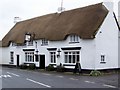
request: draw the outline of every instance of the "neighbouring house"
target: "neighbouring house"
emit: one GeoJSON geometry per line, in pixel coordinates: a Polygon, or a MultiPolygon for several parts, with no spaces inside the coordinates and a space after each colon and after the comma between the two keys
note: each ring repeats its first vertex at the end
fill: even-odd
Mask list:
{"type": "Polygon", "coordinates": [[[118,40],[120,43],[120,34],[118,22],[115,15],[113,11],[113,7],[112,3],[108,2],[104,3],[100,3],[80,8],[77,8],[72,10],[64,11],[60,13],[54,13],[34,18],[16,23],[14,27],[10,30],[2,40],[2,56],[3,64],[20,66],[23,63],[33,63],[37,66],[35,67],[44,68],[50,64],[57,65],[61,64],[67,68],[74,68],[74,67],[76,60],[80,60],[80,62],[82,69],[92,70],[97,69],[115,69],[120,68],[118,64],[118,40]]]}

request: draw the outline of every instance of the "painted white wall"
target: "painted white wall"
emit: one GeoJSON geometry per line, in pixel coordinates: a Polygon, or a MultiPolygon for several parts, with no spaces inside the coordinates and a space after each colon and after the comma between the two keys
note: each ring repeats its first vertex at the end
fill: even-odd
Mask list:
{"type": "MultiPolygon", "coordinates": [[[[45,60],[46,58],[45,65],[46,66],[48,66],[50,63],[50,54],[48,50],[46,49],[49,48],[55,48],[60,49],[66,47],[81,47],[80,54],[80,59],[81,67],[84,69],[93,69],[94,67],[94,63],[93,63],[95,59],[95,44],[94,40],[85,40],[79,39],[80,43],[69,43],[70,41],[70,37],[68,36],[69,37],[65,40],[61,41],[49,41],[49,44],[46,46],[41,46],[42,40],[39,40],[34,41],[34,46],[15,46],[9,45],[11,46],[7,48],[3,48],[3,62],[4,60],[3,64],[9,64],[10,60],[10,52],[13,51],[14,51],[14,65],[18,64],[17,63],[17,61],[16,63],[17,59],[16,55],[19,54],[20,56],[20,64],[24,63],[25,61],[25,54],[23,50],[24,49],[35,49],[35,42],[37,41],[38,51],[39,49],[39,55],[45,55],[45,60]],[[6,56],[8,57],[5,57],[6,56]]],[[[61,50],[61,54],[60,58],[56,58],[57,60],[57,64],[61,63],[64,64],[64,52],[65,51],[61,50]]],[[[74,65],[73,67],[71,66],[66,68],[74,68],[74,65]]],[[[39,62],[35,64],[37,65],[38,66],[39,66],[39,62]]],[[[56,52],[57,54],[57,51],[56,52]]]]}
{"type": "Polygon", "coordinates": [[[2,47],[0,47],[0,64],[2,64],[2,47]]]}
{"type": "Polygon", "coordinates": [[[113,5],[110,5],[113,3],[105,3],[105,6],[110,6],[108,7],[107,7],[109,11],[109,12],[98,32],[95,39],[96,43],[96,62],[95,60],[96,69],[103,69],[118,68],[118,31],[119,31],[115,20],[114,18],[113,11],[111,10],[113,5]],[[104,64],[102,64],[100,63],[101,59],[101,54],[105,54],[105,59],[106,63],[104,64]]]}
{"type": "MultiPolygon", "coordinates": [[[[94,63],[93,63],[95,59],[95,44],[94,40],[85,40],[79,39],[80,43],[69,43],[70,41],[70,37],[68,36],[69,37],[65,40],[61,41],[49,41],[49,44],[46,46],[41,46],[42,41],[40,40],[37,41],[38,45],[39,54],[45,54],[46,62],[45,61],[47,67],[50,63],[50,54],[48,50],[46,49],[49,48],[55,48],[60,49],[66,47],[81,47],[80,54],[80,59],[81,67],[84,69],[93,69],[94,67],[94,63]]],[[[64,61],[64,50],[61,50],[61,54],[60,58],[56,58],[57,60],[57,64],[61,63],[64,64],[65,64],[64,61]]],[[[72,67],[73,66],[68,66],[68,68],[74,68],[74,66],[72,67]]],[[[57,51],[56,52],[57,54],[57,51]]]]}
{"type": "Polygon", "coordinates": [[[9,64],[10,58],[9,47],[3,47],[2,50],[2,64],[9,64]]]}
{"type": "Polygon", "coordinates": [[[120,32],[119,30],[118,37],[118,66],[120,69],[120,32]]]}

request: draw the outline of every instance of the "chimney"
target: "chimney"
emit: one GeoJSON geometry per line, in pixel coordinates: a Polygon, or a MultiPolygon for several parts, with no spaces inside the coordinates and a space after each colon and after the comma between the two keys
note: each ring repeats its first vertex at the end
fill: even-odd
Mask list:
{"type": "Polygon", "coordinates": [[[20,17],[14,17],[14,21],[15,25],[16,23],[21,21],[20,17]]]}

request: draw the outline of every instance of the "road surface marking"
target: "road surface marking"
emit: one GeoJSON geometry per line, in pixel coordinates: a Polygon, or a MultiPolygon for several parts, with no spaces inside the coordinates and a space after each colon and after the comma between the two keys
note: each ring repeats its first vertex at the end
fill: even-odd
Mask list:
{"type": "Polygon", "coordinates": [[[111,88],[118,88],[116,87],[111,85],[103,84],[103,86],[111,88]]]}
{"type": "Polygon", "coordinates": [[[71,78],[69,79],[73,80],[77,80],[79,79],[71,78]]]}
{"type": "Polygon", "coordinates": [[[38,82],[28,78],[26,80],[30,81],[37,84],[50,88],[51,88],[51,86],[38,82]]]}
{"type": "Polygon", "coordinates": [[[7,75],[0,75],[0,78],[4,77],[5,78],[11,77],[13,76],[7,75]]]}
{"type": "Polygon", "coordinates": [[[7,73],[15,76],[20,77],[19,75],[13,73],[7,72],[7,73]]]}
{"type": "Polygon", "coordinates": [[[62,76],[58,76],[56,77],[63,78],[63,76],[62,76]]]}
{"type": "Polygon", "coordinates": [[[48,76],[52,74],[42,73],[43,75],[47,75],[48,76]]]}
{"type": "Polygon", "coordinates": [[[88,81],[84,81],[87,83],[91,83],[94,84],[95,82],[88,81]]]}

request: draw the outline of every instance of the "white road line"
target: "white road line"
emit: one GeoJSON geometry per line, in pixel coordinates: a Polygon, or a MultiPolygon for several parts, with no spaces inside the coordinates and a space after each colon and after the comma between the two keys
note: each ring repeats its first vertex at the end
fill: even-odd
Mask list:
{"type": "Polygon", "coordinates": [[[73,80],[77,80],[79,79],[71,78],[69,79],[73,80]]]}
{"type": "Polygon", "coordinates": [[[118,88],[116,87],[111,85],[103,84],[103,86],[111,88],[118,88]]]}
{"type": "Polygon", "coordinates": [[[51,88],[51,86],[38,82],[28,78],[25,79],[27,80],[37,84],[50,88],[51,88]]]}
{"type": "Polygon", "coordinates": [[[95,82],[88,81],[84,81],[87,83],[91,83],[94,84],[95,82]]]}
{"type": "Polygon", "coordinates": [[[58,76],[56,77],[63,78],[63,76],[62,76],[58,76]]]}
{"type": "Polygon", "coordinates": [[[1,75],[0,78],[5,77],[3,78],[12,77],[9,75],[1,75]]]}
{"type": "Polygon", "coordinates": [[[7,72],[7,73],[15,76],[20,77],[19,75],[13,73],[7,72]]]}

